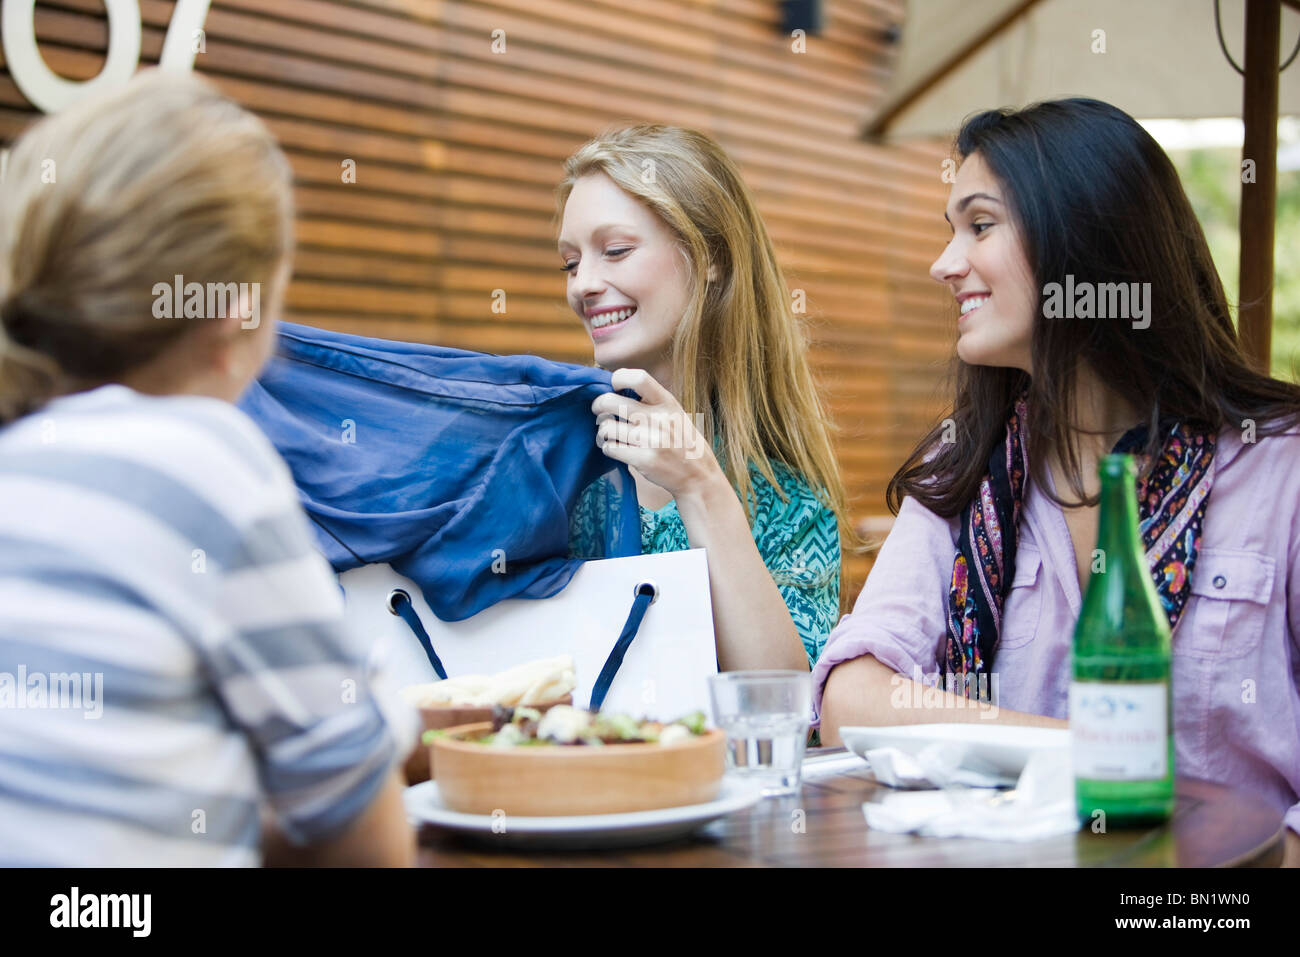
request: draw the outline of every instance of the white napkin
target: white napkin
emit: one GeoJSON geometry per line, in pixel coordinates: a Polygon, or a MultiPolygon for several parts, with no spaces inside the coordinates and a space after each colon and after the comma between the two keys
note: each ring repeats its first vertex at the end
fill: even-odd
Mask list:
{"type": "Polygon", "coordinates": [[[806,781],[837,777],[846,773],[869,771],[860,756],[853,752],[805,757],[801,770],[801,780],[806,781]]]}
{"type": "Polygon", "coordinates": [[[1016,779],[978,761],[969,755],[966,745],[952,742],[930,744],[914,754],[909,754],[897,748],[887,747],[867,751],[865,757],[879,782],[895,788],[927,788],[960,786],[991,788],[1015,785],[1016,779]]]}
{"type": "MultiPolygon", "coordinates": [[[[948,786],[938,791],[912,791],[888,794],[881,801],[864,803],[863,810],[869,828],[893,832],[914,832],[921,836],[970,838],[1001,841],[1027,842],[1074,832],[1079,829],[1068,748],[1038,752],[1031,756],[1012,791],[1000,792],[948,786]]],[[[900,763],[896,755],[883,756],[879,762],[872,751],[868,756],[879,778],[883,766],[892,775],[900,763]]],[[[932,778],[943,773],[941,760],[932,754],[929,768],[922,772],[932,778]]]]}

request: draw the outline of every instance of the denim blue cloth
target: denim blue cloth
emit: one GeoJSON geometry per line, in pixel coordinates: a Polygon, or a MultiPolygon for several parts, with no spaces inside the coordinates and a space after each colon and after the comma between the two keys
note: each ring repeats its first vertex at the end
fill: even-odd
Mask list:
{"type": "Polygon", "coordinates": [[[336,571],[384,561],[419,585],[431,609],[444,621],[462,620],[505,598],[544,598],[561,591],[584,559],[640,554],[640,524],[634,485],[626,467],[605,457],[596,446],[591,401],[611,388],[609,372],[526,356],[493,356],[440,347],[346,335],[295,324],[279,324],[277,353],[239,402],[287,461],[323,552],[336,571]],[[604,476],[608,518],[591,554],[570,554],[570,516],[585,488],[604,476]]]}

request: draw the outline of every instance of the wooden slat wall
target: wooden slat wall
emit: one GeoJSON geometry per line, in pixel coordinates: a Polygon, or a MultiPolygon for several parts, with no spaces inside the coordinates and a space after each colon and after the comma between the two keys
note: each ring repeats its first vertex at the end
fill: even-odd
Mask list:
{"type": "MultiPolygon", "coordinates": [[[[945,144],[878,147],[857,141],[859,124],[882,95],[893,60],[881,30],[901,16],[901,0],[826,0],[827,28],[798,55],[780,29],[777,0],[659,0],[651,5],[604,0],[213,0],[196,69],[269,121],[296,169],[299,250],[286,318],[340,330],[500,353],[527,352],[567,361],[590,362],[589,341],[567,306],[554,242],[553,193],[565,157],[592,134],[617,121],[654,121],[693,126],[714,135],[738,160],[769,224],[792,287],[807,290],[814,366],[841,431],[838,447],[856,518],[882,513],[887,478],[939,407],[941,377],[953,340],[950,305],[926,271],[947,237],[941,214],[947,190],[939,175],[945,144]],[[505,316],[490,311],[495,288],[509,296],[505,316]],[[342,183],[343,159],[356,161],[357,183],[342,183]],[[506,53],[491,52],[494,30],[505,30],[506,53]]],[[[90,78],[102,68],[108,32],[101,0],[57,0],[37,4],[36,33],[48,65],[70,79],[90,78]]],[[[32,118],[32,110],[6,72],[0,73],[0,141],[7,142],[32,118]]],[[[157,63],[173,0],[141,0],[144,63],[157,63]]],[[[849,559],[852,597],[866,572],[866,558],[849,559]]]]}

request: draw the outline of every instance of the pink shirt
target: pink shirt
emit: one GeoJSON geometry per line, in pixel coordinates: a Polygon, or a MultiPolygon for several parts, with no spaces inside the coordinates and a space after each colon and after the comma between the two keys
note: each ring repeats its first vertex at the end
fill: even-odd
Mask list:
{"type": "MultiPolygon", "coordinates": [[[[1177,773],[1246,788],[1274,803],[1290,828],[1300,831],[1300,543],[1300,427],[1281,435],[1243,444],[1241,430],[1223,429],[1216,449],[1214,485],[1210,493],[1190,598],[1173,636],[1174,725],[1177,773]]],[[[939,655],[946,642],[946,602],[958,532],[958,519],[943,519],[908,497],[853,609],[834,629],[813,672],[815,721],[819,724],[822,693],[830,671],[836,664],[869,654],[902,675],[938,685],[939,655]]],[[[1067,718],[1072,634],[1082,604],[1074,551],[1062,510],[1027,479],[1014,579],[1004,607],[1003,628],[994,663],[998,706],[1058,718],[1067,718]]]]}

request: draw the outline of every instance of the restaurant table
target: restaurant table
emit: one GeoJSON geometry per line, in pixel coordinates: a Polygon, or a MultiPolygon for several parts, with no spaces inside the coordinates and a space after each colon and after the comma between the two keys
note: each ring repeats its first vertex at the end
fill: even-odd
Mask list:
{"type": "MultiPolygon", "coordinates": [[[[1251,792],[1197,779],[1176,779],[1176,808],[1171,820],[1159,826],[1095,833],[1085,827],[1076,834],[1024,843],[922,837],[869,830],[860,805],[893,790],[877,783],[865,762],[833,775],[807,774],[798,795],[764,799],[752,807],[707,824],[691,836],[671,843],[641,847],[567,851],[494,848],[492,835],[471,838],[425,824],[420,830],[419,865],[430,867],[827,867],[890,866],[916,867],[1007,866],[1087,867],[1102,866],[1145,867],[1279,866],[1285,849],[1281,814],[1251,792]]],[[[843,748],[809,749],[809,757],[843,753],[843,748]]]]}

